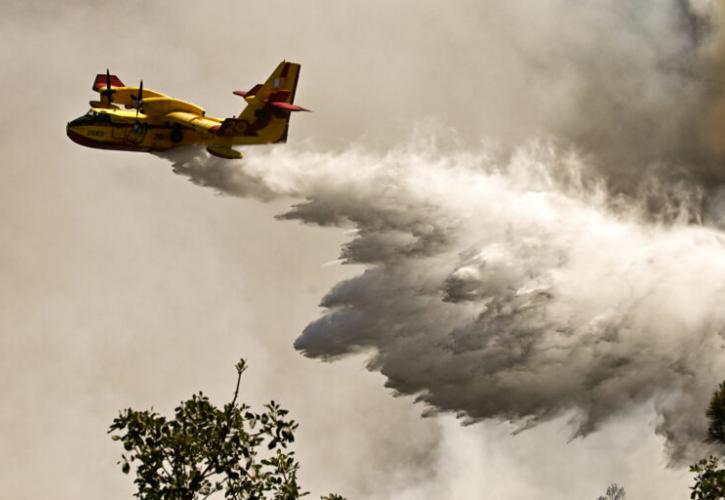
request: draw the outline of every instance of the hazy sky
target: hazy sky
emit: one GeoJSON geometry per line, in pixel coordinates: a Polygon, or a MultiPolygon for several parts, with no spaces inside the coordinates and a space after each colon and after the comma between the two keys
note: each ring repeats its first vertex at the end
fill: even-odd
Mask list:
{"type": "MultiPolygon", "coordinates": [[[[718,137],[720,65],[712,63],[722,39],[702,35],[701,19],[719,20],[721,2],[567,0],[525,1],[381,1],[53,2],[0,0],[0,84],[5,119],[0,122],[0,411],[0,482],[7,498],[122,499],[132,496],[132,481],[115,465],[121,449],[105,433],[120,408],[155,408],[166,413],[194,391],[203,390],[221,404],[231,395],[236,359],[249,359],[242,395],[251,403],[280,400],[300,422],[298,446],[303,486],[317,496],[335,490],[352,499],[597,498],[613,480],[626,486],[630,498],[686,498],[691,477],[683,468],[666,468],[665,439],[654,430],[691,432],[701,423],[664,425],[688,401],[694,416],[723,364],[715,346],[722,319],[704,293],[720,298],[723,257],[718,234],[650,226],[650,221],[684,216],[722,225],[718,137]],[[596,309],[592,283],[603,282],[601,295],[620,299],[615,280],[635,275],[631,301],[616,302],[649,337],[623,341],[620,358],[633,360],[636,369],[597,395],[601,408],[578,389],[551,395],[552,408],[530,393],[533,409],[515,404],[516,385],[509,402],[481,411],[479,378],[441,390],[446,363],[424,349],[408,351],[381,338],[356,341],[357,329],[332,346],[324,323],[319,337],[307,336],[301,348],[335,362],[305,357],[292,345],[324,311],[318,305],[335,284],[362,274],[363,265],[337,265],[342,245],[362,235],[346,252],[349,260],[408,274],[399,281],[412,287],[436,276],[432,265],[377,254],[408,236],[400,229],[412,224],[421,233],[443,221],[456,239],[442,258],[452,258],[446,301],[416,315],[421,324],[446,324],[458,301],[480,320],[439,331],[462,345],[486,319],[478,306],[484,280],[494,286],[525,280],[517,264],[503,264],[488,276],[492,254],[464,252],[484,243],[478,236],[492,229],[525,241],[539,215],[504,200],[532,192],[552,194],[540,206],[553,213],[551,256],[560,251],[581,264],[565,271],[594,270],[570,287],[592,301],[576,307],[596,309]],[[248,167],[277,197],[269,202],[217,194],[173,173],[170,161],[150,155],[84,149],[65,138],[65,122],[86,112],[94,76],[108,68],[128,84],[137,83],[198,103],[215,117],[236,114],[243,103],[230,92],[261,82],[282,58],[303,64],[297,102],[315,113],[295,115],[283,156],[247,148],[248,167]],[[556,182],[567,163],[555,154],[551,185],[516,179],[516,158],[504,161],[502,183],[486,168],[481,186],[497,197],[485,205],[470,185],[437,176],[448,152],[472,151],[481,165],[481,142],[496,159],[537,138],[558,141],[584,159],[575,168],[644,203],[644,216],[623,221],[589,199],[579,199],[556,182]],[[674,308],[673,318],[706,340],[685,342],[675,333],[657,338],[650,317],[674,308]],[[464,427],[451,415],[420,418],[426,407],[397,392],[423,394],[427,404],[491,419],[464,427]],[[667,398],[684,390],[668,377],[694,366],[704,374],[693,400],[667,398]],[[542,424],[514,436],[505,418],[539,415],[542,424]],[[323,210],[356,221],[343,227],[319,227],[323,210]],[[424,164],[429,150],[439,158],[432,168],[400,168],[400,155],[424,164]],[[651,170],[683,174],[671,183],[655,186],[651,170]],[[428,191],[430,207],[414,193],[426,178],[441,181],[428,191]],[[496,226],[475,217],[485,210],[501,212],[496,226]],[[274,219],[305,198],[308,202],[287,220],[274,219]],[[406,183],[384,175],[387,165],[404,179],[431,174],[406,183]],[[391,224],[383,234],[367,212],[391,224]],[[471,209],[473,223],[455,211],[458,204],[471,209]],[[591,229],[589,247],[572,237],[591,229]],[[686,360],[668,357],[677,349],[692,352],[686,360]],[[594,433],[570,440],[578,425],[594,433]],[[267,177],[258,157],[275,163],[267,177]],[[582,424],[579,409],[592,421],[582,424]],[[629,260],[610,257],[621,251],[629,260]]],[[[550,265],[503,240],[495,243],[529,271],[550,265]]],[[[586,364],[571,376],[601,376],[586,364]]],[[[345,301],[333,292],[327,302],[345,301]]],[[[544,153],[529,162],[548,162],[544,153]]]]}

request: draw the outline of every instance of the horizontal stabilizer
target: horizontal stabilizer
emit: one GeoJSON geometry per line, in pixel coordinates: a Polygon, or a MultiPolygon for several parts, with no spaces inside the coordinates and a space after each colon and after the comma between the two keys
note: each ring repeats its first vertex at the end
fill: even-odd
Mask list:
{"type": "Polygon", "coordinates": [[[276,108],[288,111],[310,111],[310,110],[297,105],[292,104],[284,102],[271,102],[270,105],[276,108]]]}
{"type": "Polygon", "coordinates": [[[248,91],[237,90],[232,93],[234,94],[243,97],[252,97],[257,94],[258,91],[262,88],[262,84],[256,84],[253,88],[248,91]]]}

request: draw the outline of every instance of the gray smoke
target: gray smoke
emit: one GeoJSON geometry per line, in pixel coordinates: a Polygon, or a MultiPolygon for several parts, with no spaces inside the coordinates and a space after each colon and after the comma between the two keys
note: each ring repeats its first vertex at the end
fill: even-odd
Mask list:
{"type": "MultiPolygon", "coordinates": [[[[521,53],[528,66],[527,78],[532,88],[549,107],[540,112],[544,117],[539,131],[575,149],[588,158],[586,169],[595,178],[602,178],[613,192],[641,198],[645,185],[654,177],[691,186],[710,186],[724,181],[725,141],[721,132],[725,126],[725,39],[723,35],[724,3],[719,0],[646,0],[623,3],[600,1],[582,3],[562,0],[541,9],[559,22],[557,35],[541,39],[541,25],[527,33],[516,31],[511,41],[521,46],[521,53]]],[[[656,214],[664,201],[653,195],[650,208],[656,214]]],[[[521,17],[528,5],[510,7],[514,17],[521,17]]]]}
{"type": "Polygon", "coordinates": [[[540,139],[515,148],[440,148],[435,143],[442,133],[429,129],[381,153],[353,147],[334,153],[292,146],[250,149],[244,162],[217,160],[194,148],[169,155],[176,173],[225,194],[268,200],[278,198],[304,199],[279,217],[309,224],[352,228],[354,236],[341,248],[341,262],[366,266],[360,276],[337,284],[322,300],[323,315],[308,325],[294,345],[307,356],[328,360],[358,352],[369,353],[368,368],[385,374],[387,386],[424,404],[426,416],[450,411],[469,423],[489,418],[514,422],[521,430],[574,411],[573,436],[585,436],[638,405],[653,404],[658,414],[657,432],[665,436],[670,458],[674,463],[706,454],[704,407],[724,371],[725,236],[719,229],[725,219],[725,193],[721,190],[722,120],[722,2],[645,1],[623,5],[611,2],[576,3],[560,0],[558,12],[568,5],[579,25],[564,24],[558,42],[531,56],[532,74],[567,96],[551,98],[557,108],[540,139]]]}

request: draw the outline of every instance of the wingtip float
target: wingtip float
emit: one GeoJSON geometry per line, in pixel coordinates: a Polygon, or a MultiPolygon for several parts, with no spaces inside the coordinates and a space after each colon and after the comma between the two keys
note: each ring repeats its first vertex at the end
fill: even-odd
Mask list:
{"type": "Polygon", "coordinates": [[[232,147],[236,145],[269,144],[286,142],[291,112],[308,111],[294,102],[301,65],[283,60],[264,84],[257,84],[248,91],[236,90],[234,94],[244,98],[247,104],[239,116],[225,119],[207,116],[204,109],[192,103],[173,98],[159,92],[143,87],[143,80],[138,87],[126,86],[118,76],[111,74],[109,70],[96,76],[92,89],[99,93],[100,100],[90,102],[91,109],[84,115],[68,123],[66,129],[68,137],[76,143],[92,148],[147,152],[164,151],[180,146],[194,144],[206,145],[209,154],[228,159],[242,158],[241,153],[232,147]]]}

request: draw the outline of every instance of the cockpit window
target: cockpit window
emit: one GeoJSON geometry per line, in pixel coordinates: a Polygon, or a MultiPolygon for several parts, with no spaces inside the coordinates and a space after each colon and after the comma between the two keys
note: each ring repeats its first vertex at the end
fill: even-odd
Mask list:
{"type": "Polygon", "coordinates": [[[71,124],[76,125],[88,125],[102,123],[111,123],[111,116],[106,113],[100,113],[92,109],[84,115],[72,121],[71,124]]]}

